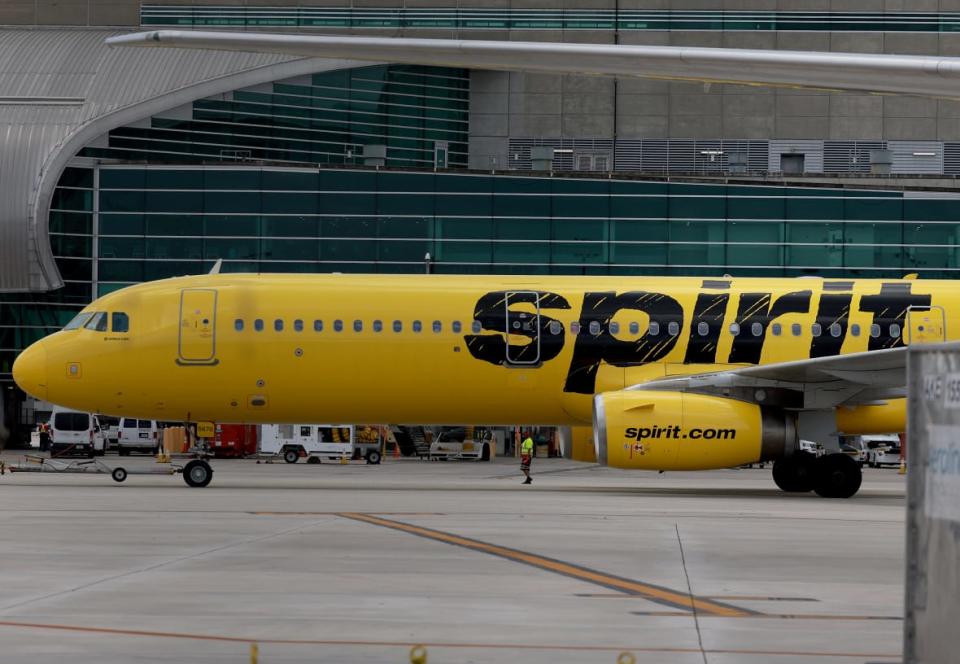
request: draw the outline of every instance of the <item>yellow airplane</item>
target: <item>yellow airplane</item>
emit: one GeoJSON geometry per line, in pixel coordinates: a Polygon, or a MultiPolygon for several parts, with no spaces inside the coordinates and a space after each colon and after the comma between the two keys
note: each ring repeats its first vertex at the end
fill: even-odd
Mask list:
{"type": "MultiPolygon", "coordinates": [[[[19,386],[37,398],[85,411],[165,420],[265,423],[321,421],[559,425],[575,431],[567,454],[621,468],[667,471],[722,468],[773,459],[775,480],[780,489],[846,498],[860,489],[860,465],[840,452],[818,457],[800,451],[798,440],[835,441],[836,433],[855,434],[904,430],[905,345],[958,338],[947,329],[945,311],[960,312],[960,292],[952,281],[889,280],[391,275],[387,276],[214,274],[162,280],[129,287],[95,300],[61,331],[32,345],[19,356],[12,370],[19,386]],[[582,445],[583,433],[591,429],[592,444],[582,445]]],[[[213,471],[195,464],[192,484],[206,485],[213,471]]]]}

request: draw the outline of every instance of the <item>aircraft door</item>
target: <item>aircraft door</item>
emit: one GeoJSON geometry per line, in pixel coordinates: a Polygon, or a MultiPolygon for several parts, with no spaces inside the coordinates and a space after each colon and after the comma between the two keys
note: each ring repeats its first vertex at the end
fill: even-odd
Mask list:
{"type": "Polygon", "coordinates": [[[506,362],[507,366],[532,366],[540,364],[540,321],[539,294],[531,291],[512,291],[506,293],[504,301],[507,333],[506,362]]]}
{"type": "Polygon", "coordinates": [[[929,343],[938,343],[946,340],[946,325],[944,309],[939,306],[924,307],[920,306],[909,307],[907,314],[906,339],[908,344],[929,343]]]}
{"type": "Polygon", "coordinates": [[[180,312],[179,349],[178,364],[211,365],[218,363],[215,356],[216,350],[215,328],[216,318],[217,291],[212,289],[185,289],[181,291],[180,312]]]}

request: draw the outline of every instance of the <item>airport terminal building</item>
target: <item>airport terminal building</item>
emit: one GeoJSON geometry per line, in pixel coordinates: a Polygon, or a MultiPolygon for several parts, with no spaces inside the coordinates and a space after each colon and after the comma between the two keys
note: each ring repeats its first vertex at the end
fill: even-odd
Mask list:
{"type": "Polygon", "coordinates": [[[12,360],[30,343],[57,330],[94,297],[140,281],[208,271],[221,258],[224,271],[792,276],[953,277],[960,268],[960,202],[955,179],[960,172],[960,101],[620,78],[580,77],[202,51],[107,48],[104,38],[146,28],[215,29],[306,33],[960,55],[960,0],[909,3],[909,10],[881,9],[898,3],[753,0],[733,3],[593,0],[589,2],[390,0],[375,3],[322,0],[165,0],[8,0],[0,5],[0,378],[8,423],[32,424],[29,405],[11,383],[12,360]]]}

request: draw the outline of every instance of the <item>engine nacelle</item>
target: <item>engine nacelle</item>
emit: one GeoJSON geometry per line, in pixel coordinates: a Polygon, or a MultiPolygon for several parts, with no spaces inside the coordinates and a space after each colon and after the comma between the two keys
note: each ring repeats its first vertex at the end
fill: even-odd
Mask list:
{"type": "Polygon", "coordinates": [[[654,470],[700,470],[725,468],[786,456],[797,447],[797,435],[794,417],[778,409],[722,397],[686,393],[630,390],[598,394],[594,400],[594,432],[598,463],[612,467],[654,470]]]}

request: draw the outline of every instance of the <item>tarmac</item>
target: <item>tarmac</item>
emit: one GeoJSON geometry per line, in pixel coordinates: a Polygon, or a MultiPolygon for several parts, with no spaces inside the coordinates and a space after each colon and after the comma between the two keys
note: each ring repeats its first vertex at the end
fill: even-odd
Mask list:
{"type": "MultiPolygon", "coordinates": [[[[261,664],[300,662],[408,663],[412,646],[424,645],[431,663],[540,663],[761,664],[898,662],[902,646],[905,479],[894,470],[866,470],[862,491],[849,501],[778,492],[767,468],[666,474],[628,472],[558,459],[535,459],[533,485],[524,487],[515,460],[436,462],[386,459],[380,466],[214,460],[214,482],[205,489],[189,489],[179,477],[132,475],[120,485],[105,475],[3,475],[0,480],[0,659],[6,664],[149,662],[247,663],[256,642],[261,664]]],[[[152,459],[105,457],[108,466],[156,467],[152,459]]],[[[9,450],[2,456],[9,464],[20,457],[9,450]]]]}

